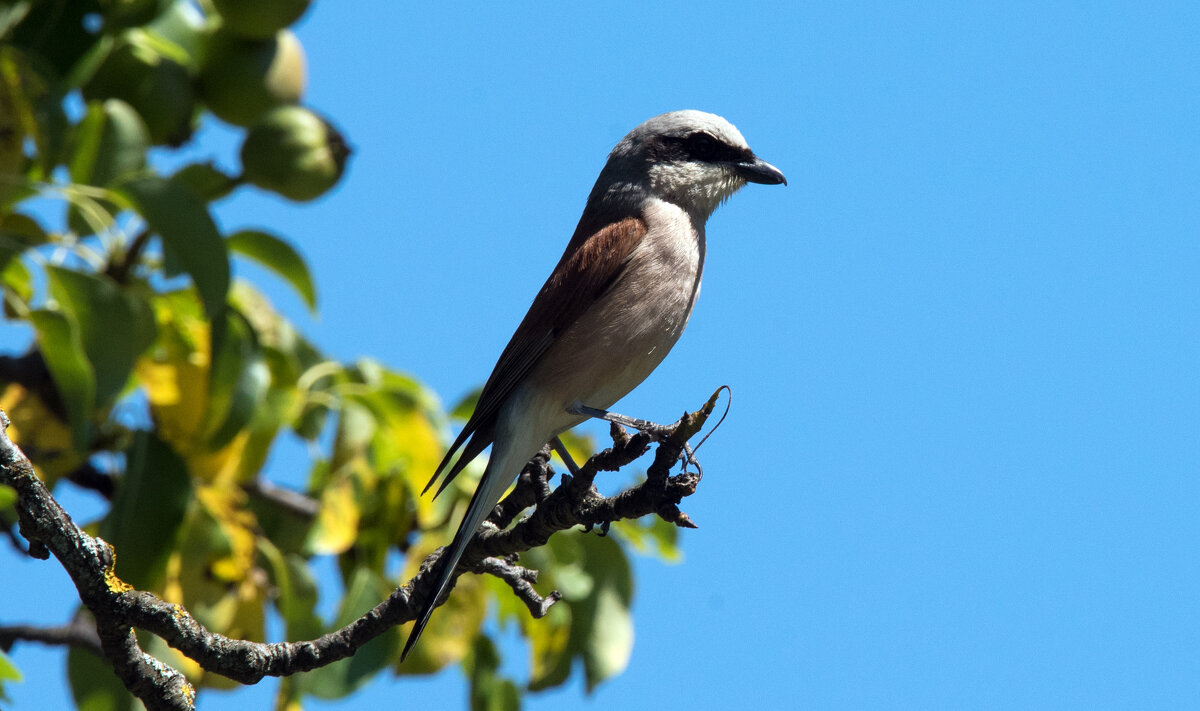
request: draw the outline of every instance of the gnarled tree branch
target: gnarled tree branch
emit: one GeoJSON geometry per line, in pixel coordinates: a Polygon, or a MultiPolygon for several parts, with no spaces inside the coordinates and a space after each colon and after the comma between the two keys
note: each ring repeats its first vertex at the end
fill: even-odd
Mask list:
{"type": "MultiPolygon", "coordinates": [[[[314,640],[272,643],[246,642],[207,631],[187,610],[147,592],[135,590],[115,576],[112,546],[78,528],[34,473],[29,460],[7,436],[8,416],[0,415],[0,482],[16,490],[20,532],[30,543],[31,554],[52,553],[69,573],[83,603],[95,618],[99,648],[127,688],[151,709],[194,709],[195,692],[180,673],[144,653],[137,644],[134,628],[151,632],[207,670],[242,683],[254,683],[266,676],[286,676],[320,667],[352,655],[361,646],[396,625],[414,619],[433,587],[435,565],[444,549],[437,550],[423,562],[418,573],[370,611],[344,627],[314,640]]],[[[514,564],[517,554],[545,544],[553,534],[578,526],[605,526],[617,520],[655,514],[681,527],[695,527],[678,506],[682,499],[694,492],[700,476],[688,471],[672,476],[668,472],[685,450],[687,440],[700,429],[715,405],[716,394],[702,408],[670,426],[630,436],[614,424],[612,447],[591,457],[574,477],[564,475],[560,484],[552,490],[548,448],[534,458],[522,473],[517,486],[494,510],[490,526],[478,534],[457,566],[456,575],[468,572],[492,574],[506,581],[535,617],[541,617],[560,596],[556,591],[542,598],[532,587],[538,573],[514,564]],[[622,468],[645,453],[653,441],[660,443],[646,480],[610,498],[600,494],[592,483],[597,473],[622,468]],[[532,506],[532,514],[510,526],[520,512],[532,506]]],[[[34,640],[32,633],[9,636],[34,640]]]]}

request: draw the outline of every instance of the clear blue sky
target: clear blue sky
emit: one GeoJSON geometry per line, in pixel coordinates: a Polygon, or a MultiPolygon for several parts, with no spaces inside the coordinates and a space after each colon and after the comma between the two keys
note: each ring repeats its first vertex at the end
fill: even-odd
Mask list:
{"type": "MultiPolygon", "coordinates": [[[[725,115],[790,181],[789,187],[748,186],[711,219],[704,288],[689,330],[659,370],[617,409],[667,421],[726,382],[736,391],[731,417],[703,451],[706,479],[685,508],[701,527],[683,535],[684,563],[637,562],[635,649],[628,671],[585,698],[580,685],[527,699],[527,709],[676,708],[1180,708],[1200,705],[1200,42],[1200,3],[1166,3],[776,3],[558,4],[534,11],[512,3],[418,13],[392,3],[318,1],[297,30],[311,60],[309,103],[331,114],[357,149],[344,184],[326,199],[301,208],[251,191],[220,206],[223,227],[268,226],[296,240],[310,261],[320,290],[321,316],[315,323],[282,287],[271,294],[325,350],[343,359],[369,355],[421,376],[450,402],[481,382],[564,246],[607,151],[629,128],[662,111],[693,107],[725,115]]],[[[53,564],[17,562],[4,551],[6,620],[68,613],[74,592],[53,564]]],[[[342,706],[452,708],[466,700],[462,678],[453,670],[430,681],[380,679],[342,706]]],[[[14,656],[31,680],[12,688],[18,709],[41,708],[63,688],[58,654],[23,645],[14,656]]],[[[270,703],[271,684],[235,696],[208,694],[203,709],[270,703]]],[[[281,481],[299,480],[297,454],[281,451],[271,469],[281,481]]],[[[223,162],[235,154],[226,132],[211,128],[223,162]]],[[[66,494],[83,519],[94,503],[66,494]]]]}

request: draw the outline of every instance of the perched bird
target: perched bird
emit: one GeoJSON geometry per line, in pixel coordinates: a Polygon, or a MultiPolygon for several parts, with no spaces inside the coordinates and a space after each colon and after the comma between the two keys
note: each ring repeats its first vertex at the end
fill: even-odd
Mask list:
{"type": "Polygon", "coordinates": [[[481,392],[475,410],[437,468],[425,491],[442,475],[439,494],[466,465],[492,444],[491,456],[454,539],[441,558],[435,589],[427,597],[402,654],[407,655],[421,634],[472,537],[527,462],[550,440],[586,419],[581,408],[607,408],[643,381],[665,357],[687,325],[700,285],[705,253],[705,223],[716,207],[746,183],[787,184],[781,171],[755,156],[738,130],[721,116],[686,109],[659,115],[636,127],[615,146],[594,185],[569,245],[500,356],[481,392]]]}

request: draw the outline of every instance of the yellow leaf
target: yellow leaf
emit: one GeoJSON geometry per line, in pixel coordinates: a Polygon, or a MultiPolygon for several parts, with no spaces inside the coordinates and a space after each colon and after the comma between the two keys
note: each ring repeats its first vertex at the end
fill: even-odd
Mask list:
{"type": "Polygon", "coordinates": [[[569,665],[571,652],[569,648],[570,643],[571,621],[570,607],[565,604],[555,604],[544,618],[536,619],[527,614],[521,617],[521,626],[530,643],[531,666],[530,671],[530,683],[536,687],[540,682],[544,682],[561,673],[563,665],[569,665]]]}
{"type": "Polygon", "coordinates": [[[385,433],[382,439],[391,445],[386,453],[380,452],[379,460],[387,456],[389,460],[377,462],[382,470],[398,466],[416,500],[416,505],[418,520],[422,526],[434,525],[436,518],[432,496],[418,496],[443,456],[443,446],[436,430],[424,413],[415,408],[389,417],[385,425],[385,433]]]}
{"type": "Polygon", "coordinates": [[[367,468],[366,461],[357,460],[344,467],[322,491],[320,496],[321,506],[305,549],[314,554],[338,554],[348,550],[357,537],[361,515],[354,473],[367,468]]]}
{"type": "Polygon", "coordinates": [[[71,428],[49,409],[38,395],[15,383],[10,383],[0,394],[0,406],[8,415],[11,422],[8,433],[13,442],[17,443],[33,463],[35,471],[49,487],[53,487],[57,480],[83,463],[83,458],[74,450],[71,428]]]}
{"type": "Polygon", "coordinates": [[[206,357],[197,354],[170,354],[159,352],[153,358],[142,357],[135,367],[135,371],[144,388],[160,437],[183,455],[195,451],[204,425],[207,408],[209,371],[206,357]]]}
{"type": "Polygon", "coordinates": [[[210,559],[208,572],[219,581],[230,583],[242,580],[253,567],[256,556],[255,529],[256,521],[252,513],[246,509],[246,493],[238,486],[202,486],[197,488],[197,498],[212,518],[217,521],[228,544],[228,550],[210,559]]]}
{"type": "Polygon", "coordinates": [[[154,300],[158,339],[147,355],[139,360],[134,370],[144,388],[159,435],[185,457],[197,449],[205,426],[209,400],[210,358],[210,328],[201,311],[196,296],[190,290],[163,294],[154,300]]]}
{"type": "Polygon", "coordinates": [[[243,475],[242,458],[251,434],[248,430],[243,430],[231,440],[229,444],[219,450],[212,452],[197,452],[185,457],[191,475],[204,483],[224,487],[237,487],[244,482],[243,475]]]}

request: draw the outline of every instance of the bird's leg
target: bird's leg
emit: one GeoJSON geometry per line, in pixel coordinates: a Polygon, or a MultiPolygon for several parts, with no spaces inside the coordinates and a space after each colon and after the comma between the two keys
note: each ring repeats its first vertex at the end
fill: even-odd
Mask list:
{"type": "MultiPolygon", "coordinates": [[[[570,414],[580,415],[605,420],[623,426],[632,428],[651,436],[654,441],[662,441],[677,427],[678,422],[668,425],[663,425],[646,420],[631,417],[612,412],[599,408],[595,408],[576,402],[566,408],[570,414]]],[[[689,444],[684,442],[681,457],[686,465],[693,464],[700,470],[699,462],[695,458],[693,450],[689,444]]]]}
{"type": "Polygon", "coordinates": [[[601,419],[647,433],[657,440],[668,433],[673,428],[646,420],[630,417],[598,408],[589,407],[577,402],[568,407],[567,411],[571,414],[582,415],[593,418],[601,419]]]}
{"type": "Polygon", "coordinates": [[[571,474],[574,475],[578,473],[579,467],[574,461],[560,437],[556,436],[551,440],[550,444],[556,454],[557,453],[571,474]]]}

